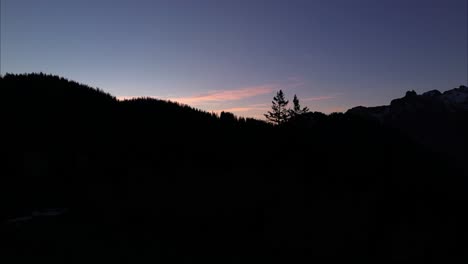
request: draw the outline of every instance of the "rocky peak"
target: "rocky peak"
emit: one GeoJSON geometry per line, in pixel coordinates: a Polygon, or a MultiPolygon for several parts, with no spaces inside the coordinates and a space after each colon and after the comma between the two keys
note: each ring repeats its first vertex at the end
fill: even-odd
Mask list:
{"type": "Polygon", "coordinates": [[[438,97],[442,95],[442,93],[440,91],[436,90],[433,90],[426,92],[422,94],[422,96],[431,97],[438,97]]]}
{"type": "Polygon", "coordinates": [[[457,88],[447,91],[442,94],[442,99],[447,102],[449,103],[456,104],[468,104],[468,87],[464,86],[459,86],[461,87],[457,88]]]}
{"type": "Polygon", "coordinates": [[[415,98],[417,95],[417,93],[413,90],[409,91],[407,91],[405,95],[405,98],[415,98]]]}

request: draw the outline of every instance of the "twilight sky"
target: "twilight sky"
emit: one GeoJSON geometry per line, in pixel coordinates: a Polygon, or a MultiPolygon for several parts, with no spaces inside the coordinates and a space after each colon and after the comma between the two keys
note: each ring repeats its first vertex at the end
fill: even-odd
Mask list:
{"type": "Polygon", "coordinates": [[[414,90],[419,93],[433,89],[446,90],[467,83],[468,74],[467,41],[467,0],[461,0],[258,0],[169,0],[165,1],[151,0],[1,0],[1,74],[9,73],[42,72],[55,74],[102,89],[118,97],[150,96],[178,101],[209,111],[227,110],[242,116],[261,117],[266,111],[276,90],[282,89],[290,100],[295,93],[312,110],[325,112],[342,111],[357,105],[375,105],[388,104],[391,99],[402,96],[406,90],[414,90]]]}

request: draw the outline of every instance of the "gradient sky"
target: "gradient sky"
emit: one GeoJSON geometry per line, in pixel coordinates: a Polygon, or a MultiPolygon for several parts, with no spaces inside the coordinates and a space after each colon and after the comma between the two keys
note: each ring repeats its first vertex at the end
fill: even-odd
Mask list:
{"type": "Polygon", "coordinates": [[[180,101],[208,111],[228,110],[242,116],[260,117],[268,108],[275,91],[281,88],[291,100],[294,93],[312,110],[325,112],[342,111],[357,105],[370,106],[388,104],[391,99],[400,97],[409,89],[419,93],[433,89],[446,90],[467,83],[468,73],[467,44],[467,0],[281,0],[229,0],[146,1],[134,0],[119,1],[79,0],[1,0],[1,74],[9,73],[42,72],[55,74],[102,89],[118,97],[152,96],[180,101]]]}

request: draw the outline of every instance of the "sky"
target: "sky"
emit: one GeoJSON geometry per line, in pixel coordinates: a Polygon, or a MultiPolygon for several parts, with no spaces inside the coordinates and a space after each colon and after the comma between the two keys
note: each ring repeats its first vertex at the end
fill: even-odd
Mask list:
{"type": "Polygon", "coordinates": [[[165,1],[151,0],[1,0],[0,74],[42,72],[62,76],[103,90],[121,99],[144,96],[173,100],[209,111],[229,111],[241,116],[261,118],[269,108],[275,92],[282,88],[290,102],[296,93],[303,106],[326,113],[344,111],[357,105],[372,106],[388,104],[394,98],[402,97],[408,89],[420,93],[434,89],[444,91],[468,83],[468,43],[467,0],[258,0],[169,0],[165,1]]]}

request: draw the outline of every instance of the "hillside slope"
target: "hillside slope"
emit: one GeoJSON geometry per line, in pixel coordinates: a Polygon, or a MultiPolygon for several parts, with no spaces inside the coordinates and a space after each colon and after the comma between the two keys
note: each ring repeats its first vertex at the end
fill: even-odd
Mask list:
{"type": "Polygon", "coordinates": [[[432,151],[396,129],[354,114],[332,114],[312,113],[297,121],[280,127],[273,127],[261,121],[238,119],[228,114],[220,117],[185,106],[153,99],[142,99],[120,102],[110,95],[57,77],[35,75],[8,75],[0,78],[0,86],[5,95],[1,111],[7,133],[2,138],[2,155],[0,199],[6,203],[1,213],[0,240],[1,258],[9,258],[8,263],[46,260],[50,263],[98,263],[114,261],[122,263],[151,262],[174,263],[257,263],[261,262],[280,263],[347,261],[373,262],[434,261],[454,262],[467,260],[466,243],[466,175],[446,156],[432,151]]]}

